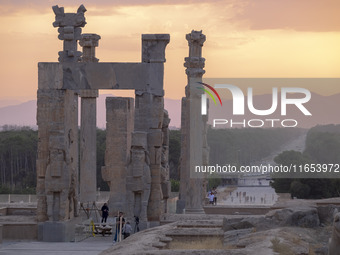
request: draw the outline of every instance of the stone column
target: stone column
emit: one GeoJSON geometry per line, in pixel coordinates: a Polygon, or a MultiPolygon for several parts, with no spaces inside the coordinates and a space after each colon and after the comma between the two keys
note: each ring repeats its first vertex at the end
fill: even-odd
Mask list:
{"type": "Polygon", "coordinates": [[[206,146],[203,139],[205,121],[202,117],[201,112],[201,100],[202,90],[198,89],[197,88],[202,80],[202,77],[205,72],[203,69],[205,59],[201,57],[202,47],[205,40],[205,35],[202,34],[202,31],[193,31],[185,36],[189,45],[189,57],[185,58],[186,73],[188,77],[188,84],[185,89],[186,97],[182,99],[182,141],[181,154],[182,154],[180,170],[181,175],[180,186],[180,199],[178,203],[178,211],[182,210],[185,203],[185,213],[203,213],[203,199],[205,190],[204,189],[205,184],[204,180],[204,176],[195,175],[195,166],[199,166],[203,165],[203,157],[205,153],[202,147],[206,146]]]}
{"type": "Polygon", "coordinates": [[[77,183],[78,177],[77,173],[78,167],[78,96],[74,91],[60,89],[62,85],[62,65],[56,65],[52,69],[43,64],[39,64],[38,80],[39,84],[37,105],[38,143],[37,174],[38,216],[38,221],[53,220],[65,220],[70,219],[77,215],[77,203],[78,188],[77,183]],[[59,196],[64,199],[55,200],[52,193],[60,193],[59,196]]]}
{"type": "Polygon", "coordinates": [[[165,51],[165,46],[169,43],[170,37],[168,34],[155,34],[145,35],[142,35],[142,63],[150,63],[150,75],[154,76],[152,77],[153,87],[144,91],[136,91],[135,126],[135,131],[147,132],[147,148],[149,155],[149,164],[151,175],[151,190],[147,210],[147,216],[150,226],[158,225],[160,220],[160,216],[162,212],[162,205],[161,172],[162,138],[162,129],[164,113],[163,84],[164,73],[165,51]]]}
{"type": "Polygon", "coordinates": [[[82,62],[91,62],[96,63],[100,60],[96,58],[95,53],[95,48],[98,47],[98,42],[101,38],[99,35],[95,34],[82,34],[79,43],[80,45],[83,49],[83,54],[81,58],[82,62]]]}
{"type": "MultiPolygon", "coordinates": [[[[96,201],[96,171],[97,173],[96,164],[96,99],[98,96],[98,90],[82,90],[78,92],[81,99],[81,118],[80,141],[80,203],[92,203],[96,201]]],[[[96,62],[100,61],[95,57],[95,47],[97,47],[100,36],[96,34],[83,34],[79,42],[83,49],[82,62],[96,62]]]]}
{"type": "Polygon", "coordinates": [[[105,165],[102,169],[102,178],[110,185],[110,194],[109,205],[110,211],[116,214],[119,210],[127,213],[127,193],[126,188],[127,166],[130,159],[131,138],[131,134],[133,130],[134,101],[133,98],[113,97],[108,97],[106,100],[106,142],[105,161],[105,165]]]}
{"type": "Polygon", "coordinates": [[[81,98],[81,117],[80,140],[80,202],[83,203],[90,202],[92,203],[96,201],[96,144],[96,99],[98,96],[98,90],[82,90],[78,93],[81,98]]]}
{"type": "Polygon", "coordinates": [[[167,213],[167,203],[169,196],[170,198],[171,187],[170,182],[169,161],[169,127],[170,119],[167,110],[164,110],[164,115],[163,119],[162,132],[163,137],[162,138],[162,146],[161,167],[161,183],[163,204],[162,213],[167,213]]]}
{"type": "MultiPolygon", "coordinates": [[[[74,237],[74,233],[71,229],[73,225],[69,222],[78,214],[78,185],[78,177],[77,173],[78,167],[78,141],[77,137],[78,131],[78,97],[73,91],[67,90],[44,90],[44,86],[41,83],[38,92],[38,110],[37,117],[39,128],[39,138],[42,138],[38,143],[38,165],[37,169],[38,181],[37,189],[38,201],[38,209],[37,211],[38,221],[45,222],[39,229],[39,233],[42,233],[41,239],[45,241],[71,241],[74,237]]],[[[40,72],[39,76],[42,76],[40,72]]]]}
{"type": "Polygon", "coordinates": [[[85,8],[82,4],[78,9],[77,13],[64,13],[64,7],[53,6],[53,10],[56,16],[53,26],[58,28],[59,35],[58,38],[64,42],[64,50],[59,52],[59,60],[60,64],[50,65],[39,62],[38,82],[37,119],[39,140],[38,145],[37,174],[37,190],[38,200],[37,217],[39,222],[38,231],[39,240],[48,241],[70,241],[74,240],[74,217],[78,216],[78,99],[78,95],[73,91],[63,88],[64,73],[63,72],[63,64],[67,62],[76,63],[82,53],[77,51],[77,42],[80,38],[81,32],[81,27],[86,25],[84,14],[85,8]]]}

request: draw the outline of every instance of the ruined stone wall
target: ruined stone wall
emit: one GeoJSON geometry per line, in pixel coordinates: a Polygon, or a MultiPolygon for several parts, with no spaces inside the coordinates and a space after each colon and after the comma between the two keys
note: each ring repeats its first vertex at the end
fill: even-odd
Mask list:
{"type": "Polygon", "coordinates": [[[77,96],[73,91],[67,90],[48,90],[50,91],[38,90],[38,110],[37,121],[39,126],[38,157],[37,161],[38,165],[37,169],[38,177],[37,193],[38,197],[38,208],[37,213],[39,222],[47,220],[54,221],[71,219],[77,214],[78,210],[77,206],[78,200],[78,143],[77,135],[78,131],[78,103],[77,96]]]}
{"type": "Polygon", "coordinates": [[[167,34],[156,34],[142,35],[142,63],[98,63],[95,52],[100,36],[95,34],[81,34],[81,27],[85,26],[85,8],[82,4],[75,13],[65,13],[63,7],[52,6],[55,16],[54,27],[58,27],[59,39],[63,41],[63,51],[59,51],[59,63],[39,63],[37,101],[38,147],[37,170],[38,221],[46,223],[39,228],[45,241],[72,241],[72,226],[68,220],[73,219],[78,213],[78,202],[95,202],[96,198],[96,99],[99,89],[134,89],[136,96],[136,111],[134,115],[133,98],[107,98],[107,145],[105,159],[105,166],[102,170],[103,179],[109,183],[111,194],[109,204],[111,211],[125,211],[130,218],[138,214],[147,227],[150,221],[159,224],[160,216],[166,209],[165,202],[169,195],[168,170],[168,117],[164,112],[163,86],[165,54],[165,48],[171,37],[167,34]],[[78,95],[81,99],[80,160],[80,176],[78,176],[79,163],[78,132],[78,95]],[[83,53],[77,51],[78,40],[83,48],[83,53]],[[79,198],[79,188],[81,193],[79,198]]]}
{"type": "Polygon", "coordinates": [[[111,211],[117,214],[118,211],[126,212],[126,199],[127,189],[126,185],[127,171],[127,166],[130,159],[131,136],[134,126],[134,102],[133,98],[109,97],[106,100],[106,122],[107,120],[106,129],[107,135],[106,140],[105,163],[105,167],[102,168],[102,174],[103,180],[108,182],[110,189],[109,207],[111,211]]]}

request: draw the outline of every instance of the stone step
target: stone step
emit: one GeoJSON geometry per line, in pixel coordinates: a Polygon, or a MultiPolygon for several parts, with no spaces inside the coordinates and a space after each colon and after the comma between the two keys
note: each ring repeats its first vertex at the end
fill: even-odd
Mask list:
{"type": "Polygon", "coordinates": [[[166,232],[165,235],[169,237],[182,236],[202,236],[200,237],[207,236],[223,236],[224,233],[222,229],[212,228],[175,228],[177,229],[173,229],[166,232]]]}

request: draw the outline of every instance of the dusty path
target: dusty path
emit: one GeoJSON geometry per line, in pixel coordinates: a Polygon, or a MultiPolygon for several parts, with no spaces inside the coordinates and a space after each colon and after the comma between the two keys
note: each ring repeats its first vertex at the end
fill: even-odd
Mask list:
{"type": "Polygon", "coordinates": [[[287,143],[282,145],[278,150],[274,151],[268,156],[259,161],[262,163],[269,164],[275,164],[274,159],[275,157],[284,151],[294,150],[296,151],[303,152],[305,148],[305,143],[308,130],[305,131],[305,132],[295,139],[287,143]]]}

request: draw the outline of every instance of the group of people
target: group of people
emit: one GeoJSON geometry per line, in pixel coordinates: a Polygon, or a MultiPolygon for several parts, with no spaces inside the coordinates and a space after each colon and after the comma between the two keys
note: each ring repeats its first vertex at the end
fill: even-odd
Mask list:
{"type": "MultiPolygon", "coordinates": [[[[122,233],[124,239],[125,239],[130,236],[132,232],[132,228],[130,223],[129,221],[125,222],[125,220],[123,212],[119,212],[117,216],[116,217],[116,222],[114,242],[115,244],[117,241],[121,241],[119,239],[120,233],[122,233]]],[[[101,223],[106,223],[109,215],[109,208],[106,202],[104,204],[101,209],[102,217],[101,223]]]]}
{"type": "Polygon", "coordinates": [[[208,192],[209,204],[213,205],[217,205],[217,192],[216,187],[213,187],[211,191],[208,192]]]}

